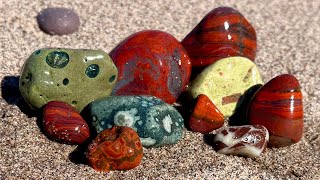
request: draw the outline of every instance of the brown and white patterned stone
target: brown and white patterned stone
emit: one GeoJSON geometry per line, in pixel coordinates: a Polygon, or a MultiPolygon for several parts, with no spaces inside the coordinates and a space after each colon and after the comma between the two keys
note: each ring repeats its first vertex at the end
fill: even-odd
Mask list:
{"type": "Polygon", "coordinates": [[[217,133],[214,139],[214,146],[217,152],[223,154],[227,154],[243,156],[248,157],[255,157],[260,155],[265,150],[267,146],[267,142],[269,141],[269,134],[267,130],[264,126],[258,125],[247,125],[243,126],[237,126],[229,127],[226,129],[217,133]]]}

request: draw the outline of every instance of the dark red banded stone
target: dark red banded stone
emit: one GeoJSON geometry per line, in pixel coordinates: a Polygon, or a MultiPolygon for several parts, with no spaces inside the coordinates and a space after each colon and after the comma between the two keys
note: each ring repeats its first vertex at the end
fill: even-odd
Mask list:
{"type": "Polygon", "coordinates": [[[278,147],[287,146],[297,142],[302,138],[303,130],[303,113],[302,94],[300,88],[299,82],[294,76],[287,74],[283,74],[272,79],[260,89],[256,93],[253,98],[251,102],[248,114],[249,119],[251,124],[259,124],[264,126],[269,130],[270,136],[269,146],[278,147]]]}
{"type": "Polygon", "coordinates": [[[89,146],[87,155],[88,161],[91,167],[98,171],[108,172],[114,170],[128,170],[133,168],[139,165],[142,159],[143,155],[143,150],[142,145],[140,139],[138,135],[132,128],[123,126],[115,126],[110,129],[107,129],[101,132],[92,142],[89,146]]]}
{"type": "Polygon", "coordinates": [[[73,107],[66,103],[58,101],[51,101],[45,106],[43,114],[43,118],[44,130],[49,137],[55,140],[63,143],[72,144],[80,144],[84,142],[90,135],[89,127],[85,121],[80,115],[73,107]]]}
{"type": "Polygon", "coordinates": [[[257,45],[256,33],[254,29],[251,24],[247,21],[243,15],[236,10],[232,8],[228,7],[220,7],[213,10],[207,14],[204,18],[181,42],[187,51],[191,59],[192,65],[198,67],[202,67],[207,66],[220,59],[227,57],[236,56],[240,56],[248,58],[253,61],[254,61],[256,53],[257,45]]]}
{"type": "Polygon", "coordinates": [[[118,69],[118,81],[115,86],[112,93],[115,95],[153,95],[165,101],[170,104],[174,103],[182,91],[185,91],[187,85],[191,74],[191,61],[186,51],[177,39],[171,35],[162,31],[150,30],[145,30],[131,35],[118,45],[110,54],[111,57],[118,69]]]}

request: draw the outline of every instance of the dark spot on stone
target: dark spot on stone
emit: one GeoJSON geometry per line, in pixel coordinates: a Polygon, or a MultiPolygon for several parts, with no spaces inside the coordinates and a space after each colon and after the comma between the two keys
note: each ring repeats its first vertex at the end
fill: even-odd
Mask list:
{"type": "Polygon", "coordinates": [[[78,29],[80,25],[80,19],[78,15],[73,11],[69,9],[63,8],[47,8],[42,11],[38,14],[37,19],[40,29],[49,34],[58,35],[64,35],[73,33],[78,30],[78,29]]]}
{"type": "Polygon", "coordinates": [[[116,76],[114,75],[113,75],[109,78],[109,82],[113,82],[115,80],[116,76]]]}
{"type": "Polygon", "coordinates": [[[20,84],[25,85],[25,82],[23,82],[20,84]]]}
{"type": "Polygon", "coordinates": [[[68,78],[65,78],[63,81],[63,85],[67,85],[69,82],[68,78]]]}
{"type": "Polygon", "coordinates": [[[40,95],[38,96],[42,97],[42,95],[40,95]]]}
{"type": "Polygon", "coordinates": [[[72,104],[77,104],[77,101],[72,101],[72,104]]]}
{"type": "Polygon", "coordinates": [[[60,84],[57,84],[57,86],[60,86],[60,84]]]}
{"type": "Polygon", "coordinates": [[[66,52],[60,51],[54,51],[52,52],[51,52],[47,55],[46,60],[47,63],[50,67],[55,68],[63,68],[68,64],[69,60],[69,56],[66,52]]]}
{"type": "Polygon", "coordinates": [[[99,66],[96,64],[93,64],[89,65],[86,69],[85,74],[90,78],[95,78],[99,73],[99,66]]]}
{"type": "Polygon", "coordinates": [[[34,54],[39,55],[41,52],[41,50],[38,50],[34,52],[36,53],[34,54]]]}

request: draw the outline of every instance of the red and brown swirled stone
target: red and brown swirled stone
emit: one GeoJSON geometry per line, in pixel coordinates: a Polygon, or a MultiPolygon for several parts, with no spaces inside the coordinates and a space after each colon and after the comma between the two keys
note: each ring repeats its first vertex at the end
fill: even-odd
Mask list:
{"type": "Polygon", "coordinates": [[[56,101],[51,101],[45,105],[43,113],[43,120],[44,130],[49,137],[57,141],[69,144],[80,144],[84,142],[90,135],[89,127],[86,122],[76,110],[70,105],[64,102],[56,101]]]}
{"type": "Polygon", "coordinates": [[[268,130],[270,134],[270,140],[268,145],[274,147],[278,147],[287,146],[297,142],[302,138],[303,130],[303,113],[302,94],[300,88],[299,81],[293,76],[288,74],[284,74],[276,77],[271,80],[256,92],[256,93],[251,101],[248,116],[251,124],[257,124],[265,126],[268,130]]]}
{"type": "Polygon", "coordinates": [[[198,67],[202,67],[207,66],[218,60],[226,57],[237,56],[242,56],[254,61],[256,53],[257,43],[256,37],[256,33],[254,29],[251,24],[247,21],[243,15],[236,10],[232,8],[228,7],[220,7],[215,9],[208,13],[198,25],[186,36],[181,43],[187,51],[191,59],[192,65],[198,67]]]}
{"type": "Polygon", "coordinates": [[[114,126],[113,128],[102,131],[92,142],[89,146],[87,155],[88,161],[91,167],[98,171],[108,172],[114,170],[128,170],[134,168],[139,165],[143,156],[143,149],[138,134],[131,128],[123,126],[114,126]]]}

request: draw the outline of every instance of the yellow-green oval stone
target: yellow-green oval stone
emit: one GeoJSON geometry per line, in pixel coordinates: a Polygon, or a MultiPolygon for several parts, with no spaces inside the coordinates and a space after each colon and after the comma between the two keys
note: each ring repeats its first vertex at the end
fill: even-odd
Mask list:
{"type": "Polygon", "coordinates": [[[188,93],[192,98],[196,98],[198,95],[203,94],[207,95],[211,100],[224,115],[226,117],[230,117],[234,112],[239,99],[242,94],[247,90],[253,86],[259,84],[263,84],[259,71],[254,63],[250,60],[246,58],[242,57],[228,57],[230,58],[225,58],[218,61],[205,68],[191,83],[187,89],[188,93]]]}
{"type": "Polygon", "coordinates": [[[71,105],[80,111],[88,104],[92,101],[109,95],[116,81],[117,75],[117,69],[108,54],[101,50],[72,49],[52,48],[36,50],[25,62],[20,79],[19,87],[22,95],[29,105],[33,108],[40,108],[48,102],[53,101],[62,101],[71,105]]]}

